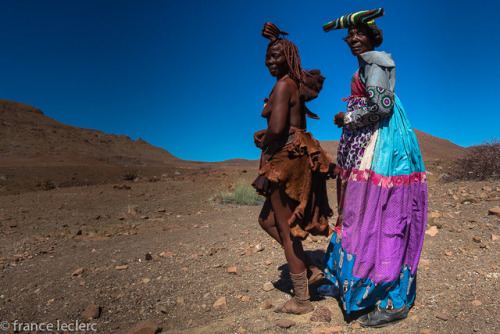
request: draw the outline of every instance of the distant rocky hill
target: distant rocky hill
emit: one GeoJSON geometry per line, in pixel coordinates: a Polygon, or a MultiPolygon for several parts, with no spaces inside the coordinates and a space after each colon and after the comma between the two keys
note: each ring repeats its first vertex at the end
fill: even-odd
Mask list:
{"type": "MultiPolygon", "coordinates": [[[[125,135],[107,134],[101,131],[67,125],[50,118],[37,108],[23,103],[0,99],[0,166],[153,166],[160,166],[184,161],[174,156],[164,149],[153,146],[141,139],[133,140],[125,135]]],[[[450,161],[462,156],[466,153],[467,149],[452,143],[448,140],[439,138],[415,129],[425,162],[438,161],[450,161]]],[[[331,156],[336,157],[338,141],[321,141],[322,146],[331,156]]],[[[234,159],[215,164],[221,167],[225,164],[247,166],[249,161],[240,159],[234,159]]]]}
{"type": "MultiPolygon", "coordinates": [[[[451,141],[433,136],[418,130],[414,129],[423,157],[425,163],[431,163],[439,161],[448,162],[464,156],[467,152],[467,148],[462,147],[451,142],[451,141]]],[[[330,154],[334,157],[336,157],[339,140],[333,141],[321,141],[321,146],[330,154]]]]}
{"type": "Polygon", "coordinates": [[[52,119],[36,108],[23,103],[0,99],[0,166],[61,166],[112,165],[125,166],[129,165],[138,166],[158,166],[180,160],[167,151],[149,144],[142,139],[134,140],[124,135],[107,134],[101,131],[76,127],[64,124],[52,119]]]}

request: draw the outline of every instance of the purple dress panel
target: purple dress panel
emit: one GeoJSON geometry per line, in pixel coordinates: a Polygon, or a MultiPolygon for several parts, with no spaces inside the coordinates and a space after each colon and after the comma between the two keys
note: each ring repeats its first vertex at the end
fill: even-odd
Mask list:
{"type": "Polygon", "coordinates": [[[402,265],[407,263],[413,276],[416,271],[422,247],[421,239],[425,226],[421,222],[426,220],[427,210],[427,184],[419,182],[413,184],[383,188],[375,185],[371,182],[362,182],[357,181],[348,183],[346,197],[351,209],[344,211],[344,217],[342,235],[343,239],[350,241],[342,243],[344,248],[349,254],[357,255],[353,270],[353,276],[369,278],[377,283],[394,281],[398,278],[402,265]]]}

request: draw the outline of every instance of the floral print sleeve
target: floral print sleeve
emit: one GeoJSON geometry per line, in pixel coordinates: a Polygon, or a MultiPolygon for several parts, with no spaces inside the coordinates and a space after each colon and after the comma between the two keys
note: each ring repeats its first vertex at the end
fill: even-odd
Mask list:
{"type": "Polygon", "coordinates": [[[394,104],[394,93],[389,88],[389,73],[382,67],[372,64],[365,69],[367,77],[366,82],[366,97],[351,97],[348,103],[347,110],[345,117],[345,127],[351,129],[363,127],[378,122],[387,116],[392,112],[394,104]]]}
{"type": "Polygon", "coordinates": [[[355,99],[353,103],[347,104],[352,108],[352,112],[346,113],[345,120],[345,124],[346,128],[357,128],[366,126],[378,122],[387,116],[392,112],[394,103],[394,93],[386,89],[379,87],[367,87],[367,91],[368,97],[355,99]]]}

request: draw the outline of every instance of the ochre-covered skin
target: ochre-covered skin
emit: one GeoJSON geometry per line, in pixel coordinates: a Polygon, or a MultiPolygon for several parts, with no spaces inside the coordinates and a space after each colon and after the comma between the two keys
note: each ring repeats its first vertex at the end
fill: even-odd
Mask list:
{"type": "Polygon", "coordinates": [[[271,23],[266,23],[262,31],[263,36],[270,39],[266,52],[265,64],[272,76],[277,79],[261,115],[267,120],[267,128],[256,132],[253,137],[255,145],[263,151],[259,174],[253,184],[257,191],[266,197],[259,218],[259,225],[283,247],[294,289],[294,297],[277,308],[278,312],[301,314],[311,312],[314,308],[310,301],[308,283],[320,280],[323,276],[312,260],[304,251],[301,240],[305,239],[309,233],[328,236],[330,232],[327,218],[333,214],[328,204],[326,189],[326,180],[333,163],[310,133],[306,133],[306,116],[318,118],[305,107],[305,103],[315,98],[321,90],[324,78],[319,70],[303,71],[297,47],[291,42],[278,36],[286,34],[271,23]]]}

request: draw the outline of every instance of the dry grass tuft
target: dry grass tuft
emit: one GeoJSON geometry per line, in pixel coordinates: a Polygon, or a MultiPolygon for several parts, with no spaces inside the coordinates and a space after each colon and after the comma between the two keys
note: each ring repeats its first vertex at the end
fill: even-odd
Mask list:
{"type": "Polygon", "coordinates": [[[263,204],[265,198],[257,194],[255,190],[250,184],[239,181],[232,192],[227,191],[225,192],[220,192],[215,195],[213,199],[221,204],[229,204],[246,205],[250,206],[263,204]]]}

